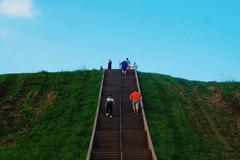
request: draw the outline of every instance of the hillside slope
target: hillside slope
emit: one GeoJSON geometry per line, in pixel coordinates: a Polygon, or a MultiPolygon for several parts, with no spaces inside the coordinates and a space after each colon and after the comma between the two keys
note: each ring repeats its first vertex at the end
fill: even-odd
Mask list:
{"type": "MultiPolygon", "coordinates": [[[[92,70],[94,71],[87,71],[49,73],[45,72],[33,74],[24,74],[0,75],[0,159],[10,160],[12,159],[27,160],[38,159],[42,160],[49,159],[85,159],[91,134],[93,122],[95,115],[101,78],[101,72],[92,70]]],[[[148,123],[157,155],[159,159],[166,160],[176,159],[185,160],[214,160],[227,159],[236,160],[240,158],[240,84],[231,82],[227,83],[208,83],[185,80],[158,74],[140,73],[139,76],[142,89],[148,123]]]]}
{"type": "Polygon", "coordinates": [[[189,81],[158,74],[140,73],[139,77],[143,94],[146,114],[156,152],[159,159],[164,160],[174,159],[189,160],[213,160],[228,159],[235,160],[240,159],[240,83],[228,82],[230,83],[208,83],[193,81],[189,81]]]}
{"type": "Polygon", "coordinates": [[[90,139],[97,103],[101,78],[101,73],[97,71],[77,71],[75,72],[69,72],[49,73],[45,72],[34,74],[25,74],[3,75],[0,76],[0,159],[9,160],[15,159],[22,160],[31,160],[35,159],[44,160],[49,159],[54,160],[63,159],[85,159],[89,141],[90,139]]]}

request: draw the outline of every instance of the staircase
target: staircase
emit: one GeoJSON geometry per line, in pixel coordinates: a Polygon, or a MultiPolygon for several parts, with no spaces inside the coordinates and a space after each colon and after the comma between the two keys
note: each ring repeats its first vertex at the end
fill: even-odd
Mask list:
{"type": "Polygon", "coordinates": [[[146,129],[147,122],[144,123],[145,114],[140,113],[138,114],[133,114],[131,102],[129,98],[130,93],[140,87],[137,85],[136,74],[134,70],[128,71],[127,75],[122,75],[120,70],[106,70],[104,74],[100,96],[99,107],[97,111],[92,139],[89,147],[89,151],[87,159],[96,160],[149,160],[156,159],[155,154],[151,145],[149,146],[151,139],[149,139],[150,135],[148,132],[148,128],[146,129]],[[106,111],[104,105],[107,98],[109,94],[112,94],[115,100],[115,104],[113,108],[113,116],[112,118],[105,116],[106,111]]]}

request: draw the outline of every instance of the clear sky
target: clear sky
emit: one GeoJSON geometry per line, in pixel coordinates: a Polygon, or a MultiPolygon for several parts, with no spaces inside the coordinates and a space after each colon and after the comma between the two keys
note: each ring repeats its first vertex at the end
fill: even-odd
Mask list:
{"type": "Polygon", "coordinates": [[[215,81],[229,81],[231,80],[240,81],[239,60],[240,62],[240,0],[234,0],[128,0],[29,0],[0,0],[0,74],[6,73],[35,72],[43,70],[52,71],[73,70],[80,69],[85,67],[89,69],[98,68],[102,65],[106,67],[108,59],[111,58],[115,69],[118,65],[119,61],[128,57],[132,62],[136,61],[141,71],[161,73],[192,80],[215,81]]]}

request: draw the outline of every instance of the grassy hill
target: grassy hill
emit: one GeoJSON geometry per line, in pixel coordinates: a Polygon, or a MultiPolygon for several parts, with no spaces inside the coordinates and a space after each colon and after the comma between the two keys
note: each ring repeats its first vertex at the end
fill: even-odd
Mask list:
{"type": "Polygon", "coordinates": [[[71,72],[49,73],[45,72],[34,74],[27,74],[5,75],[0,76],[0,159],[9,160],[17,159],[20,160],[32,160],[37,159],[41,160],[52,159],[60,160],[79,159],[85,159],[88,145],[92,130],[92,125],[94,120],[98,97],[101,78],[101,73],[97,71],[78,71],[76,72],[71,72]]]}
{"type": "Polygon", "coordinates": [[[227,83],[217,83],[213,82],[207,83],[174,78],[168,76],[157,74],[141,73],[139,77],[143,94],[146,114],[155,149],[159,159],[165,160],[172,159],[191,160],[195,159],[200,160],[219,160],[223,159],[240,160],[240,83],[229,82],[227,83]]]}
{"type": "MultiPolygon", "coordinates": [[[[51,159],[55,160],[62,159],[85,159],[91,134],[98,96],[101,79],[101,72],[92,70],[94,71],[83,71],[51,73],[44,72],[33,74],[24,74],[0,75],[0,159],[9,160],[15,159],[24,160],[41,159],[39,160],[51,159]]],[[[230,83],[207,83],[180,79],[158,74],[140,73],[139,77],[142,89],[147,117],[155,149],[159,159],[166,160],[176,159],[185,160],[216,160],[227,159],[236,160],[240,158],[240,83],[228,82],[230,83]]]]}

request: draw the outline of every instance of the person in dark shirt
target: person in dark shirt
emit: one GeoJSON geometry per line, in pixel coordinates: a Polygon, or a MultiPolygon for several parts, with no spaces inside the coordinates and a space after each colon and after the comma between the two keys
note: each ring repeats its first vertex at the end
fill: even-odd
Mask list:
{"type": "Polygon", "coordinates": [[[120,63],[121,69],[123,74],[126,75],[128,66],[128,63],[125,61],[124,61],[120,63]]]}
{"type": "Polygon", "coordinates": [[[108,69],[111,70],[112,68],[112,62],[110,58],[108,64],[108,69]]]}
{"type": "Polygon", "coordinates": [[[131,67],[131,63],[129,59],[127,57],[126,60],[125,60],[128,65],[128,67],[126,68],[130,69],[131,67]]]}

